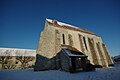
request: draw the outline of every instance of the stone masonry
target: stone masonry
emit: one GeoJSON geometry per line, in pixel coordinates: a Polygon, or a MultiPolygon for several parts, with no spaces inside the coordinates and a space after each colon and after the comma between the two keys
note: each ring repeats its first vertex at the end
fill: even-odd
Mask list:
{"type": "MultiPolygon", "coordinates": [[[[76,48],[77,49],[82,52],[86,55],[88,56],[88,58],[93,65],[101,65],[103,67],[107,67],[112,64],[113,64],[113,62],[105,45],[102,41],[102,38],[94,33],[90,31],[80,28],[67,24],[54,20],[48,19],[46,19],[44,30],[41,32],[40,39],[36,52],[37,54],[42,56],[48,59],[50,59],[56,56],[59,52],[61,49],[61,45],[69,45],[76,48]]],[[[40,64],[38,63],[37,63],[35,64],[40,64]]]]}

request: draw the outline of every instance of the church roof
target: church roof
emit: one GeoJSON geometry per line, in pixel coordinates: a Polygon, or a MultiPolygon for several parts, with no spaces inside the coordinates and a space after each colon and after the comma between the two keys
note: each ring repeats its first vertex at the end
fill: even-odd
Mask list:
{"type": "Polygon", "coordinates": [[[71,46],[67,45],[60,45],[62,46],[62,50],[64,50],[66,54],[70,57],[79,57],[77,58],[82,57],[88,57],[86,55],[75,48],[71,46]]]}
{"type": "Polygon", "coordinates": [[[57,20],[46,19],[47,22],[52,25],[55,25],[55,27],[58,27],[71,30],[78,31],[85,33],[92,34],[92,35],[96,35],[97,36],[96,34],[88,30],[81,28],[71,25],[57,21],[57,20]]]}
{"type": "Polygon", "coordinates": [[[79,50],[74,47],[73,47],[69,45],[61,45],[62,48],[66,48],[73,51],[80,52],[79,50]]]}
{"type": "Polygon", "coordinates": [[[86,55],[79,51],[75,48],[74,47],[66,46],[67,47],[63,47],[62,49],[64,52],[66,54],[70,57],[78,58],[87,57],[86,55]]]}

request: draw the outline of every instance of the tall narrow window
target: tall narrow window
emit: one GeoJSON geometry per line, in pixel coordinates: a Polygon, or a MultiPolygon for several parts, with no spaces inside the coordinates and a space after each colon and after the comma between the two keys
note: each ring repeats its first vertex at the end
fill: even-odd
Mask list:
{"type": "Polygon", "coordinates": [[[64,45],[65,43],[65,36],[66,35],[62,34],[63,42],[64,45]]]}
{"type": "Polygon", "coordinates": [[[87,47],[86,41],[84,36],[83,39],[85,46],[86,50],[88,50],[87,47]]]}

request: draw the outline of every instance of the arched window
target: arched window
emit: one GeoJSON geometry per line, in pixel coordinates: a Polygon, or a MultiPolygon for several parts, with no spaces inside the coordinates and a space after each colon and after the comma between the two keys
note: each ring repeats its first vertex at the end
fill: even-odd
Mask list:
{"type": "Polygon", "coordinates": [[[63,44],[65,44],[65,36],[66,35],[62,34],[63,44]]]}
{"type": "Polygon", "coordinates": [[[83,39],[85,46],[86,50],[88,50],[87,47],[86,41],[84,36],[83,39]]]}

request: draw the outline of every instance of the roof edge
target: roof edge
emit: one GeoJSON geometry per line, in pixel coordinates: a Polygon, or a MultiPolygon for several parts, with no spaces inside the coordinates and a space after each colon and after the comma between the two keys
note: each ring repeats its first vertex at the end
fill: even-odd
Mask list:
{"type": "Polygon", "coordinates": [[[65,28],[66,29],[78,31],[85,33],[94,35],[99,37],[101,37],[96,34],[88,30],[81,28],[68,24],[55,20],[50,19],[46,18],[46,22],[51,25],[54,25],[56,27],[65,28]]]}

